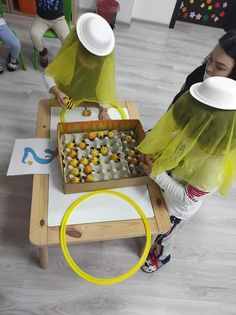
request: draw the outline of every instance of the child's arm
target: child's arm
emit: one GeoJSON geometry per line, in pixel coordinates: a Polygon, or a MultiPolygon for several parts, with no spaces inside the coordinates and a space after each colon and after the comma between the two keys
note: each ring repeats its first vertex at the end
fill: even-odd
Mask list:
{"type": "Polygon", "coordinates": [[[153,162],[151,161],[147,155],[142,155],[141,158],[143,170],[144,170],[146,174],[150,176],[150,178],[154,180],[164,191],[168,191],[173,197],[186,204],[192,204],[197,202],[201,199],[200,198],[207,194],[209,194],[209,192],[204,191],[200,190],[200,189],[188,184],[187,185],[183,185],[178,182],[171,177],[165,172],[164,172],[157,176],[152,176],[151,173],[152,166],[153,162]]]}
{"type": "Polygon", "coordinates": [[[173,197],[186,204],[193,204],[199,201],[204,196],[210,193],[188,184],[187,185],[183,185],[178,182],[171,177],[165,172],[164,172],[159,175],[155,177],[155,176],[150,175],[150,179],[151,177],[164,191],[168,191],[173,197]]]}
{"type": "Polygon", "coordinates": [[[44,81],[48,91],[54,95],[59,105],[63,108],[67,108],[67,104],[64,101],[64,99],[69,98],[69,96],[62,92],[57,86],[54,80],[50,77],[44,73],[43,75],[44,81]]]}
{"type": "Polygon", "coordinates": [[[51,87],[50,91],[49,92],[53,94],[55,97],[59,105],[63,108],[67,108],[68,104],[66,104],[64,100],[70,98],[64,93],[55,85],[56,86],[51,87]]]}
{"type": "MultiPolygon", "coordinates": [[[[67,108],[67,105],[64,101],[65,98],[69,98],[69,96],[62,92],[57,86],[55,82],[51,77],[44,73],[43,76],[44,82],[48,91],[53,94],[58,102],[59,105],[63,108],[67,108]]],[[[108,113],[108,109],[104,106],[99,105],[99,119],[102,120],[110,120],[110,117],[108,113]]]]}

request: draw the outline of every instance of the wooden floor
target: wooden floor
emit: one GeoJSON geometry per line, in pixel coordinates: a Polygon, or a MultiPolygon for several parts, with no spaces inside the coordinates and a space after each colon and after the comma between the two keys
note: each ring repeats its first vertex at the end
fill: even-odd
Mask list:
{"type": "MultiPolygon", "coordinates": [[[[15,138],[35,138],[35,125],[38,100],[48,96],[42,80],[42,71],[34,71],[32,64],[32,47],[29,38],[29,28],[33,19],[26,17],[5,15],[9,23],[20,37],[27,65],[27,72],[20,70],[15,73],[6,72],[0,78],[1,131],[0,136],[1,151],[0,166],[1,175],[0,198],[0,315],[77,315],[102,314],[113,315],[118,314],[131,315],[221,315],[236,314],[236,198],[235,187],[226,198],[216,195],[210,198],[195,216],[187,223],[177,239],[173,249],[171,262],[157,273],[149,275],[140,271],[128,280],[118,285],[106,287],[93,285],[79,278],[69,269],[58,247],[51,248],[49,252],[49,267],[46,271],[39,268],[37,262],[37,250],[29,243],[28,236],[32,180],[31,176],[5,177],[15,138]]],[[[115,29],[116,43],[116,55],[117,87],[119,99],[136,101],[145,129],[151,128],[156,121],[167,108],[173,97],[181,87],[187,74],[197,66],[210,51],[224,31],[219,29],[180,22],[176,23],[175,29],[169,29],[165,26],[147,24],[135,21],[130,27],[120,25],[115,29]]],[[[136,260],[144,239],[121,240],[80,245],[71,247],[73,255],[85,270],[100,277],[113,277],[127,270],[136,260]]],[[[58,40],[46,40],[51,59],[59,47],[58,40]]],[[[0,63],[4,63],[8,53],[7,48],[1,46],[0,55],[0,63]]]]}

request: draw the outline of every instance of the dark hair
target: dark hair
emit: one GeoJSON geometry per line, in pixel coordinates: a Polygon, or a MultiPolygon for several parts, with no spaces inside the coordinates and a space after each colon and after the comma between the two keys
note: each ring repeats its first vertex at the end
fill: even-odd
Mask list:
{"type": "Polygon", "coordinates": [[[229,78],[236,80],[236,29],[232,30],[231,30],[226,33],[219,39],[219,43],[220,45],[227,55],[229,55],[234,60],[235,64],[233,69],[229,77],[229,78]]]}

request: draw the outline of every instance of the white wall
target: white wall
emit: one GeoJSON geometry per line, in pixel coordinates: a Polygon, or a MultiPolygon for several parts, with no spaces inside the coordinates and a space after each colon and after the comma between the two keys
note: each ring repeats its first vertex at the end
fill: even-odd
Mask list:
{"type": "Polygon", "coordinates": [[[117,15],[117,21],[119,22],[126,23],[130,24],[131,22],[132,15],[133,9],[134,4],[135,0],[116,0],[118,1],[120,6],[120,10],[117,15]]]}
{"type": "MultiPolygon", "coordinates": [[[[117,21],[130,24],[132,18],[134,18],[146,21],[158,23],[169,24],[176,2],[176,0],[117,0],[120,5],[120,10],[117,15],[117,21]]],[[[83,9],[87,9],[94,10],[96,9],[96,0],[77,0],[78,6],[83,9]]]]}
{"type": "MultiPolygon", "coordinates": [[[[132,15],[134,0],[116,0],[118,1],[120,6],[120,10],[117,14],[116,21],[128,24],[130,24],[132,15]]],[[[78,6],[83,9],[97,10],[96,9],[96,0],[77,0],[78,6]]]]}
{"type": "Polygon", "coordinates": [[[88,9],[95,10],[96,6],[95,3],[96,5],[96,0],[77,0],[77,3],[80,8],[84,9],[88,9]]]}
{"type": "Polygon", "coordinates": [[[135,1],[132,14],[132,18],[153,22],[167,24],[169,24],[172,15],[176,2],[176,0],[135,0],[135,1]]]}

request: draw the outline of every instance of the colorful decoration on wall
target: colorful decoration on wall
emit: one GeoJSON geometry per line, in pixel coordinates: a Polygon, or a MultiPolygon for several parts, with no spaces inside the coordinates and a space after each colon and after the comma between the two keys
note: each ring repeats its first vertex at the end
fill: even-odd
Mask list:
{"type": "Polygon", "coordinates": [[[227,11],[231,0],[222,0],[224,1],[218,0],[182,0],[178,9],[177,18],[175,19],[188,22],[202,24],[211,26],[222,27],[225,16],[227,16],[227,11]]]}

